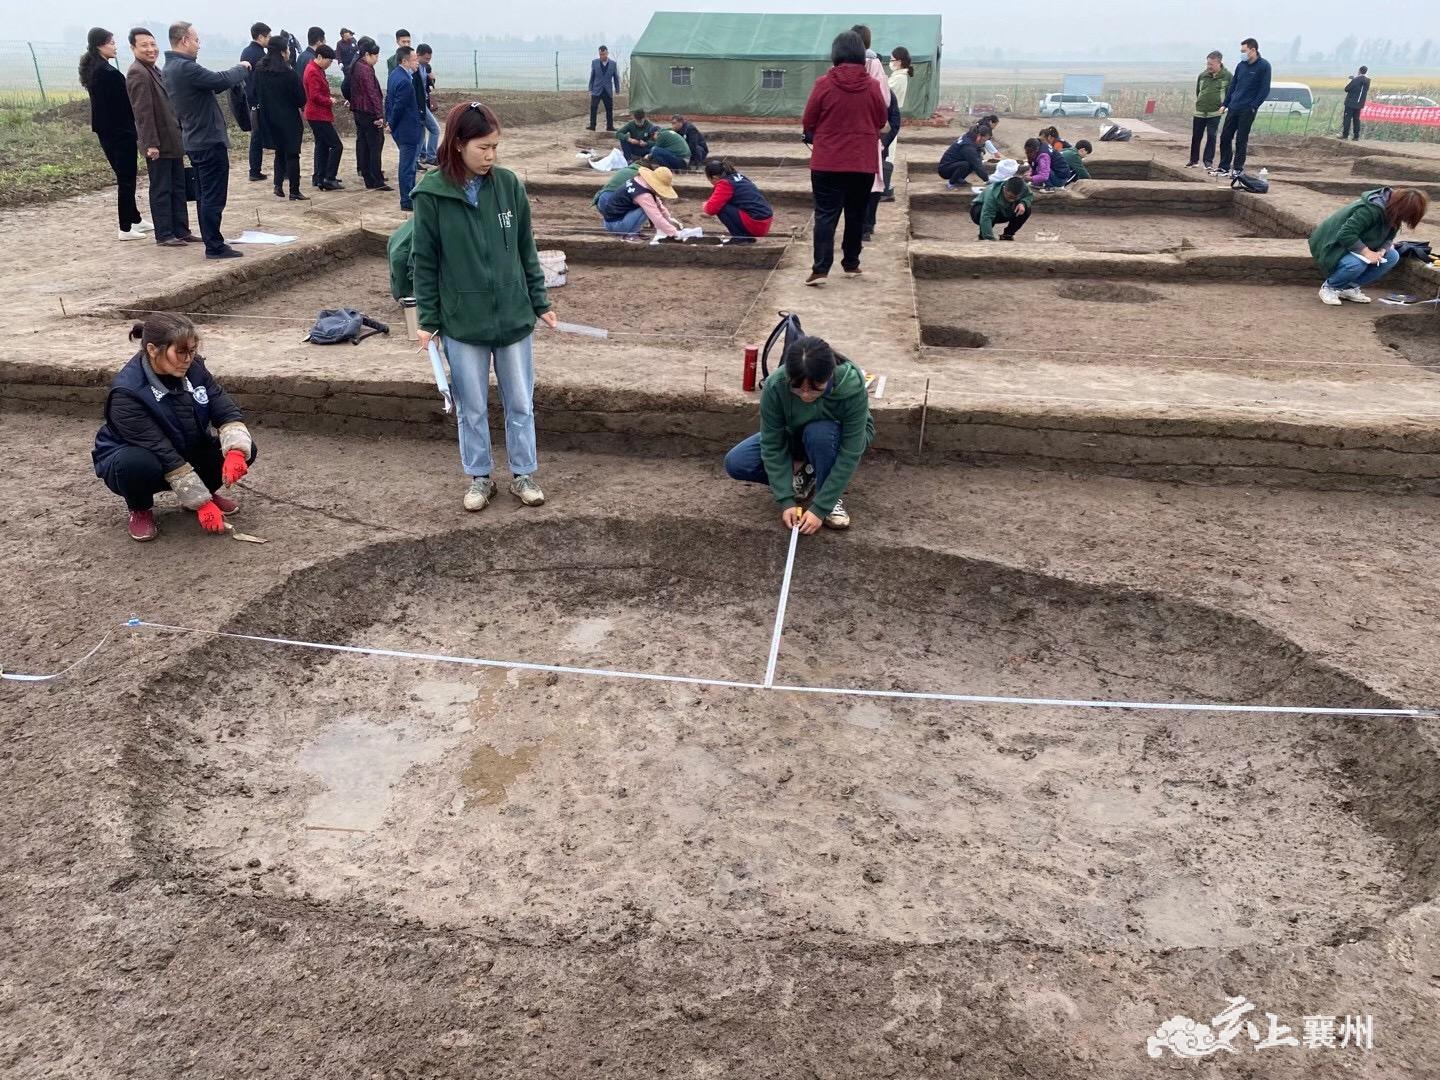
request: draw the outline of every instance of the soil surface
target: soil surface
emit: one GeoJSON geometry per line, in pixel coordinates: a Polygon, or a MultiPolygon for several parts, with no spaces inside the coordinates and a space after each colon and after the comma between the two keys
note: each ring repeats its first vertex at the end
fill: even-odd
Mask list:
{"type": "MultiPolygon", "coordinates": [[[[1257,235],[1252,227],[1243,225],[1224,212],[1185,214],[1119,213],[1096,211],[1048,213],[1044,196],[1036,198],[1032,218],[1017,235],[1015,243],[1064,242],[1087,250],[1125,252],[1162,252],[1179,250],[1187,242],[1209,242],[1257,235]]],[[[978,229],[969,216],[970,196],[956,191],[954,212],[918,211],[912,212],[912,231],[917,238],[945,240],[966,243],[977,242],[978,229]]]]}
{"type": "Polygon", "coordinates": [[[1430,304],[1416,307],[1402,314],[1383,314],[1377,319],[1376,330],[1380,341],[1414,364],[1433,372],[1440,372],[1440,305],[1430,304]]]}
{"type": "MultiPolygon", "coordinates": [[[[745,1075],[762,1052],[775,1075],[1153,1077],[1144,1042],[1172,1014],[1210,1019],[1237,993],[1299,1030],[1302,1014],[1374,1015],[1373,1050],[1274,1048],[1246,1061],[1248,1077],[1424,1076],[1440,1058],[1434,1027],[1436,730],[1417,723],[983,707],[647,684],[326,653],[143,629],[123,632],[65,681],[0,690],[10,843],[0,846],[7,966],[6,1072],[9,1076],[503,1076],[676,1074],[745,1075]]],[[[243,527],[272,541],[262,548],[202,536],[189,516],[162,504],[160,540],[140,547],[124,537],[122,506],[87,470],[93,423],[6,414],[0,441],[9,461],[0,563],[17,588],[0,597],[7,671],[56,671],[130,613],[158,623],[378,647],[754,680],[761,671],[786,543],[767,493],[723,479],[718,458],[645,460],[540,452],[548,505],[528,512],[506,497],[480,516],[461,511],[453,445],[257,433],[263,456],[239,489],[243,527]]],[[[805,685],[1375,705],[1440,700],[1424,612],[1440,610],[1434,499],[1174,486],[1007,470],[918,469],[869,458],[850,494],[855,530],[804,541],[798,556],[778,678],[805,685]]]]}

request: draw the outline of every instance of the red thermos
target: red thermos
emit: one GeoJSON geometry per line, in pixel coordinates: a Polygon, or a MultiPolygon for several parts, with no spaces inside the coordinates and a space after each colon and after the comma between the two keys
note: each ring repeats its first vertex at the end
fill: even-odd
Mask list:
{"type": "Polygon", "coordinates": [[[752,391],[756,389],[759,347],[755,345],[747,345],[744,349],[744,357],[742,387],[743,391],[752,391]]]}

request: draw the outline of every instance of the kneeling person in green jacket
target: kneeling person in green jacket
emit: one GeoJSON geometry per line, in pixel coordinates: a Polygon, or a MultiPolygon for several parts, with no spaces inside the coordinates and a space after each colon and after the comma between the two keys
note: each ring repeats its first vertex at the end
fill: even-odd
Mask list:
{"type": "Polygon", "coordinates": [[[1080,139],[1074,145],[1061,151],[1061,155],[1069,165],[1075,175],[1076,179],[1092,179],[1091,175],[1085,165],[1083,160],[1093,152],[1093,146],[1088,140],[1080,139]]]}
{"type": "Polygon", "coordinates": [[[761,430],[735,446],[725,457],[725,470],[732,479],[769,485],[776,502],[782,507],[782,523],[787,529],[799,525],[801,533],[814,534],[823,525],[838,529],[848,528],[851,520],[841,500],[864,453],[873,440],[875,430],[863,373],[856,364],[834,351],[822,338],[807,336],[794,341],[785,352],[783,364],[765,380],[761,394],[761,430]],[[798,505],[808,499],[808,511],[798,505]]]}
{"type": "Polygon", "coordinates": [[[1029,218],[1034,195],[1026,181],[1020,177],[1012,177],[1001,183],[992,183],[973,200],[970,210],[971,220],[979,226],[979,240],[997,240],[994,231],[995,222],[1003,222],[1007,225],[999,239],[1010,241],[1029,218]]]}
{"type": "Polygon", "coordinates": [[[1361,287],[1379,279],[1395,268],[1400,259],[1394,242],[1401,225],[1418,228],[1429,207],[1429,199],[1425,192],[1416,189],[1387,187],[1370,190],[1320,223],[1308,241],[1312,256],[1326,277],[1319,290],[1319,299],[1327,305],[1338,306],[1344,300],[1360,303],[1371,302],[1361,287]]]}

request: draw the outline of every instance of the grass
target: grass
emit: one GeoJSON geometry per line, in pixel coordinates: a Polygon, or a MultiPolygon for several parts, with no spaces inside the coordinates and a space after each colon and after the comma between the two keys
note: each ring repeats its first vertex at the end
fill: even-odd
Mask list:
{"type": "Polygon", "coordinates": [[[113,185],[114,177],[94,135],[86,125],[66,116],[54,116],[38,119],[28,112],[0,109],[0,207],[6,208],[31,203],[55,200],[113,185]]]}

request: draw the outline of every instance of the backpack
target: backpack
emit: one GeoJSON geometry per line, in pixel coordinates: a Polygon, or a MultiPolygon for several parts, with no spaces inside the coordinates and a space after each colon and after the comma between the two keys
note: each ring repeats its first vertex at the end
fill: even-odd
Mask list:
{"type": "Polygon", "coordinates": [[[779,344],[779,358],[776,368],[783,366],[783,358],[790,345],[805,334],[797,314],[779,310],[780,320],[767,338],[760,356],[761,378],[762,383],[770,374],[768,359],[773,347],[779,344]]]}
{"type": "Polygon", "coordinates": [[[356,346],[365,338],[376,333],[389,334],[388,325],[363,315],[354,309],[321,309],[314,326],[304,340],[314,344],[336,344],[348,341],[356,346]]]}
{"type": "Polygon", "coordinates": [[[1108,125],[1103,129],[1100,137],[1101,141],[1116,141],[1127,142],[1131,140],[1133,133],[1127,128],[1117,125],[1108,125]]]}
{"type": "Polygon", "coordinates": [[[1269,184],[1268,180],[1246,173],[1242,173],[1232,178],[1231,183],[1232,190],[1238,188],[1251,193],[1262,194],[1269,192],[1269,184]]]}

